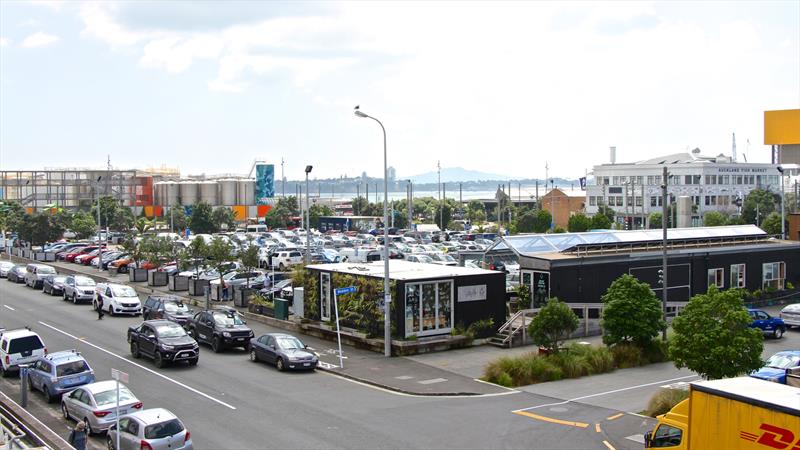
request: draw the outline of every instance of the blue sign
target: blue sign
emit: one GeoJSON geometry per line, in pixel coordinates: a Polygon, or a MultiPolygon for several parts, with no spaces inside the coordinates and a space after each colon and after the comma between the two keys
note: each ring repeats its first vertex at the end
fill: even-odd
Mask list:
{"type": "Polygon", "coordinates": [[[256,205],[265,205],[269,204],[269,200],[275,197],[274,184],[274,165],[268,164],[258,164],[256,167],[255,192],[256,200],[256,205]]]}
{"type": "Polygon", "coordinates": [[[350,286],[352,287],[348,287],[335,289],[335,293],[337,296],[340,295],[357,292],[356,291],[356,287],[354,286],[350,286]]]}

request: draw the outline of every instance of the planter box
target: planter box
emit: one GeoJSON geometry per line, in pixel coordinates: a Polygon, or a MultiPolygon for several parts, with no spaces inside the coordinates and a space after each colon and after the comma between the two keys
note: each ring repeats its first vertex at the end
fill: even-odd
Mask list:
{"type": "Polygon", "coordinates": [[[188,289],[189,295],[196,296],[204,296],[206,287],[209,286],[209,280],[190,279],[189,282],[188,289]]]}
{"type": "Polygon", "coordinates": [[[189,287],[189,277],[176,275],[174,275],[169,277],[168,284],[168,289],[171,291],[188,291],[189,287]]]}
{"type": "Polygon", "coordinates": [[[35,252],[33,255],[33,259],[37,261],[46,261],[47,259],[47,254],[49,253],[43,252],[35,252]]]}
{"type": "Polygon", "coordinates": [[[128,267],[129,281],[132,282],[144,282],[148,281],[148,271],[145,269],[134,268],[128,267]]]}
{"type": "Polygon", "coordinates": [[[256,292],[256,289],[244,288],[242,289],[235,289],[233,297],[234,305],[242,307],[247,307],[252,297],[256,292]]]}
{"type": "Polygon", "coordinates": [[[223,291],[221,284],[215,284],[211,286],[211,291],[210,295],[212,300],[219,301],[229,301],[233,299],[233,289],[229,286],[227,289],[227,298],[224,298],[223,291]]]}
{"type": "Polygon", "coordinates": [[[161,272],[154,270],[148,272],[147,280],[148,286],[152,286],[156,287],[161,286],[167,286],[169,279],[167,272],[161,272]]]}

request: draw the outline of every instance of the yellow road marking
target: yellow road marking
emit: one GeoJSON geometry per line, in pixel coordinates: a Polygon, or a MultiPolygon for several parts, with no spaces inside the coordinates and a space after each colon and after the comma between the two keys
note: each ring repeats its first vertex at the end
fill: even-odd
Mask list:
{"type": "Polygon", "coordinates": [[[614,420],[623,416],[625,414],[621,413],[620,413],[613,415],[607,418],[608,421],[614,420]]]}
{"type": "Polygon", "coordinates": [[[572,421],[568,421],[546,417],[524,411],[518,411],[513,413],[521,415],[535,419],[558,424],[572,426],[582,428],[586,428],[590,424],[586,423],[572,421]]]}
{"type": "Polygon", "coordinates": [[[597,433],[601,433],[602,432],[601,428],[600,423],[596,423],[595,426],[595,430],[597,433]]]}
{"type": "Polygon", "coordinates": [[[616,450],[614,446],[609,443],[608,441],[604,440],[603,442],[606,447],[610,450],[616,450]]]}

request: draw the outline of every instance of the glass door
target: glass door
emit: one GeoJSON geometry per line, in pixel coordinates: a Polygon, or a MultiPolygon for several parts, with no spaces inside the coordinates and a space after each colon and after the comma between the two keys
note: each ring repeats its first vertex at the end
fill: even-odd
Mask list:
{"type": "Polygon", "coordinates": [[[321,320],[326,321],[331,320],[331,277],[330,273],[322,272],[320,274],[320,312],[321,320]]]}
{"type": "Polygon", "coordinates": [[[452,328],[453,314],[453,294],[451,280],[442,282],[434,282],[412,283],[406,284],[405,313],[405,336],[416,335],[421,336],[448,332],[452,328]]]}

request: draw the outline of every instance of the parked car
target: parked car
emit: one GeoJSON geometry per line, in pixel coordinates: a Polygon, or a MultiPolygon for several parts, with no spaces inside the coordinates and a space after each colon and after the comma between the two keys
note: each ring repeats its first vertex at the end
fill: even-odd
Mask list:
{"type": "Polygon", "coordinates": [[[120,255],[124,253],[117,251],[112,250],[103,252],[102,257],[98,258],[91,259],[90,265],[94,267],[98,267],[98,264],[104,264],[104,270],[109,262],[115,259],[120,255]]]}
{"type": "MultiPolygon", "coordinates": [[[[98,257],[100,254],[101,250],[95,249],[90,252],[80,255],[76,256],[73,262],[87,266],[91,264],[91,261],[98,257]]],[[[102,250],[105,251],[105,249],[102,250]]]]}
{"type": "Polygon", "coordinates": [[[42,284],[42,292],[47,294],[54,295],[63,295],[64,283],[68,277],[65,275],[49,275],[44,278],[42,284]]]}
{"type": "Polygon", "coordinates": [[[19,364],[28,364],[34,361],[39,357],[47,354],[47,350],[42,340],[38,334],[26,328],[11,330],[0,330],[0,376],[4,376],[10,372],[19,371],[19,364]]]}
{"type": "Polygon", "coordinates": [[[274,364],[280,372],[287,369],[306,370],[315,370],[319,360],[316,354],[310,351],[306,345],[302,343],[299,339],[291,335],[282,333],[268,333],[251,340],[250,347],[250,360],[254,362],[262,361],[274,364]]]}
{"type": "Polygon", "coordinates": [[[447,254],[443,253],[432,253],[428,254],[432,260],[433,264],[449,266],[457,266],[458,264],[457,260],[451,256],[447,254]]]}
{"type": "Polygon", "coordinates": [[[303,262],[303,257],[300,251],[294,250],[289,251],[280,251],[272,254],[270,258],[271,267],[284,271],[293,266],[303,262]]]}
{"type": "Polygon", "coordinates": [[[24,281],[26,285],[35,289],[39,289],[41,286],[45,276],[54,275],[57,273],[54,267],[48,265],[31,263],[26,265],[26,271],[24,277],[24,281]]]}
{"type": "Polygon", "coordinates": [[[102,269],[104,270],[108,269],[110,264],[115,261],[130,257],[129,253],[121,252],[117,253],[112,253],[106,258],[105,253],[102,261],[102,269]]]}
{"type": "Polygon", "coordinates": [[[243,347],[246,351],[249,350],[250,340],[254,335],[253,331],[246,326],[246,322],[239,313],[232,309],[218,309],[201,311],[194,315],[189,325],[191,335],[199,342],[210,344],[214,352],[219,352],[228,347],[243,347]]]}
{"type": "Polygon", "coordinates": [[[9,270],[7,274],[7,280],[16,283],[20,283],[24,282],[24,278],[26,273],[26,265],[16,265],[9,270]]]}
{"type": "Polygon", "coordinates": [[[776,339],[781,338],[786,330],[786,325],[782,319],[770,316],[769,314],[762,310],[754,309],[748,309],[748,311],[753,320],[749,326],[752,328],[760,329],[764,334],[769,335],[776,339]]]}
{"type": "Polygon", "coordinates": [[[74,243],[76,244],[69,245],[62,248],[62,250],[56,253],[56,260],[62,260],[66,261],[68,255],[74,254],[73,259],[77,256],[77,252],[79,252],[88,246],[88,244],[82,243],[74,243]]]}
{"type": "Polygon", "coordinates": [[[433,260],[430,256],[422,254],[413,254],[411,255],[406,255],[406,260],[410,262],[420,263],[433,264],[433,260]]]}
{"type": "Polygon", "coordinates": [[[88,302],[94,300],[96,284],[93,279],[86,276],[78,275],[68,275],[63,286],[63,300],[70,300],[76,304],[84,301],[88,302]]]}
{"type": "Polygon", "coordinates": [[[286,288],[292,293],[292,280],[290,279],[279,280],[276,284],[263,288],[258,291],[263,296],[267,298],[272,299],[276,297],[281,298],[292,298],[290,297],[286,297],[286,288]]]}
{"type": "Polygon", "coordinates": [[[768,359],[763,367],[757,371],[752,373],[751,376],[769,381],[786,384],[787,373],[791,372],[796,374],[800,373],[800,351],[781,351],[773,355],[768,359]]]}
{"type": "Polygon", "coordinates": [[[167,320],[148,320],[137,326],[128,327],[127,339],[130,344],[131,356],[138,358],[143,355],[153,359],[156,367],[161,368],[169,362],[186,362],[191,366],[197,365],[199,358],[199,347],[196,341],[178,324],[167,320]]]}
{"type": "Polygon", "coordinates": [[[121,449],[183,450],[192,450],[193,448],[190,432],[174,414],[164,408],[156,408],[135,412],[121,417],[118,431],[115,424],[110,427],[107,437],[107,449],[115,450],[117,433],[119,432],[121,449]]]}
{"type": "Polygon", "coordinates": [[[143,306],[143,320],[162,319],[169,320],[187,328],[192,316],[193,311],[186,306],[179,298],[172,296],[154,296],[150,295],[146,300],[143,306]]]}
{"type": "Polygon", "coordinates": [[[65,261],[70,262],[74,262],[77,257],[81,255],[87,254],[97,249],[97,246],[87,246],[83,247],[77,247],[73,249],[65,255],[65,261]]]}
{"type": "Polygon", "coordinates": [[[780,312],[779,316],[784,322],[787,328],[792,327],[800,327],[800,303],[786,305],[780,312]]]}
{"type": "Polygon", "coordinates": [[[31,392],[35,389],[41,391],[48,403],[60,399],[61,395],[73,389],[78,386],[95,382],[95,373],[80,353],[75,350],[61,351],[38,357],[28,371],[28,385],[31,392]]]}
{"type": "MultiPolygon", "coordinates": [[[[222,279],[225,281],[225,285],[229,287],[242,287],[259,288],[263,286],[265,280],[265,276],[263,272],[258,271],[248,272],[232,271],[223,275],[222,279]]],[[[212,280],[208,283],[212,286],[219,285],[221,280],[217,278],[212,280]]]]}
{"type": "Polygon", "coordinates": [[[127,314],[138,315],[142,313],[142,306],[137,293],[134,289],[127,285],[106,283],[98,283],[95,288],[95,295],[93,301],[93,307],[97,311],[99,303],[98,301],[101,297],[103,301],[103,307],[112,317],[116,314],[127,314]]]}
{"type": "MultiPolygon", "coordinates": [[[[117,382],[112,380],[89,383],[79,387],[64,395],[61,402],[61,409],[63,417],[67,420],[73,420],[85,422],[88,434],[96,434],[106,431],[116,421],[117,391],[117,382]]],[[[124,384],[119,383],[119,406],[120,416],[134,412],[142,409],[143,404],[124,384]]]]}
{"type": "Polygon", "coordinates": [[[14,263],[10,261],[0,261],[0,278],[4,278],[8,276],[8,272],[14,267],[15,267],[15,263],[14,263]]]}

